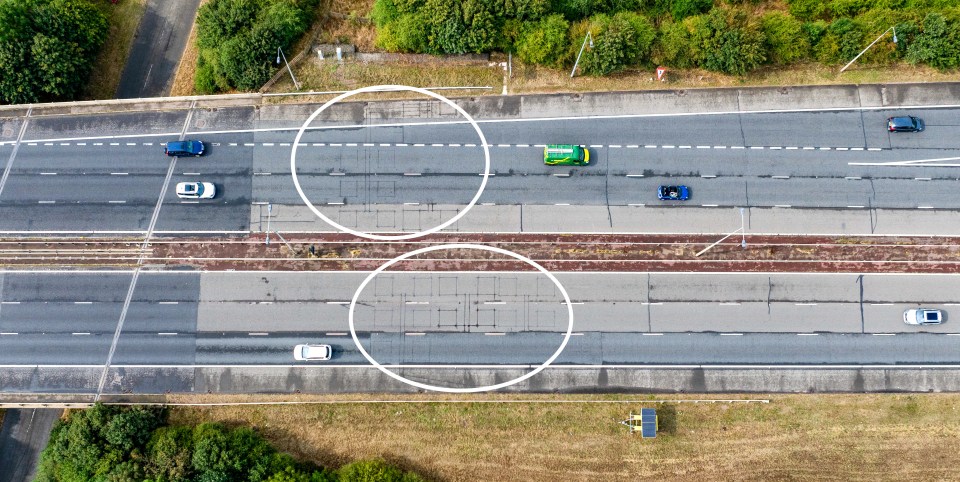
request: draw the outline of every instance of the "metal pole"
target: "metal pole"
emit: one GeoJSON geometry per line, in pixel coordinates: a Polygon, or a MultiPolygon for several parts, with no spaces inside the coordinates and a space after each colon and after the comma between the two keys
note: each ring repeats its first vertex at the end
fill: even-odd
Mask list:
{"type": "Polygon", "coordinates": [[[741,222],[741,229],[740,229],[742,236],[741,247],[745,249],[746,248],[745,233],[744,212],[744,208],[740,208],[741,222]]]}
{"type": "Polygon", "coordinates": [[[268,223],[266,233],[266,245],[269,246],[270,242],[270,224],[272,209],[272,204],[268,204],[268,223]]]}
{"type": "Polygon", "coordinates": [[[894,43],[897,43],[894,27],[891,27],[886,30],[879,36],[853,59],[841,69],[839,73],[842,73],[868,50],[875,44],[888,32],[892,30],[894,31],[894,43]]]}
{"type": "Polygon", "coordinates": [[[588,30],[583,43],[579,52],[571,73],[570,77],[573,78],[580,59],[589,38],[591,49],[593,45],[592,37],[589,30],[588,30]]]}
{"type": "Polygon", "coordinates": [[[294,252],[294,248],[290,244],[280,233],[279,231],[275,232],[275,233],[286,245],[291,252],[291,253],[294,252]]]}
{"type": "Polygon", "coordinates": [[[707,251],[723,241],[731,236],[735,235],[736,233],[742,231],[739,229],[729,234],[728,234],[716,242],[712,244],[706,248],[695,254],[696,258],[700,256],[707,251]]]}
{"type": "Polygon", "coordinates": [[[279,63],[281,56],[285,62],[289,73],[297,90],[300,90],[300,85],[296,79],[285,56],[282,51],[281,47],[278,47],[278,52],[277,63],[279,63]]]}

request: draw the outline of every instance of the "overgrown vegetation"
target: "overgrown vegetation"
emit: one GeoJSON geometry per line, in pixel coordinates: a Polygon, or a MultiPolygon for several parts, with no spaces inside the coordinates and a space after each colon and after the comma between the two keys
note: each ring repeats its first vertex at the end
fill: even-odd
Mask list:
{"type": "Polygon", "coordinates": [[[947,70],[960,66],[960,7],[952,0],[788,0],[784,3],[770,0],[425,0],[376,0],[370,14],[377,27],[377,46],[389,51],[440,54],[484,53],[497,50],[515,52],[523,62],[554,67],[571,66],[589,31],[594,43],[584,51],[580,64],[585,74],[604,75],[630,68],[663,65],[682,68],[699,68],[740,76],[766,65],[782,66],[814,60],[830,66],[848,61],[882,33],[895,26],[898,42],[879,42],[860,60],[865,63],[890,63],[901,60],[947,70]]]}
{"type": "Polygon", "coordinates": [[[108,33],[107,18],[94,4],[86,0],[0,0],[0,101],[7,103],[30,103],[75,99],[88,80],[93,63],[108,33]]]}
{"type": "Polygon", "coordinates": [[[221,424],[205,423],[194,426],[167,426],[165,409],[139,407],[123,408],[98,404],[87,410],[75,411],[54,426],[47,448],[43,451],[36,482],[126,481],[175,482],[337,482],[416,482],[424,480],[412,472],[405,472],[380,460],[364,460],[347,464],[335,471],[298,461],[288,454],[279,452],[256,432],[248,427],[228,428],[221,424]]]}
{"type": "Polygon", "coordinates": [[[206,94],[232,89],[253,90],[264,84],[276,70],[275,63],[278,48],[288,49],[309,28],[320,0],[212,0],[199,9],[197,20],[197,45],[199,49],[194,85],[199,93],[206,94]]]}

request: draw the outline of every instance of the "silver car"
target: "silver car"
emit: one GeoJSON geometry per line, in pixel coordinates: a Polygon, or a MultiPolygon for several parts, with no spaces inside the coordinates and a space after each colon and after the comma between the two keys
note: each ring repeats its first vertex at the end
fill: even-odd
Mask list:
{"type": "Polygon", "coordinates": [[[942,311],[935,309],[917,308],[919,309],[909,309],[904,312],[903,320],[906,324],[915,325],[934,325],[942,323],[943,320],[942,311]]]}
{"type": "Polygon", "coordinates": [[[178,197],[184,199],[211,199],[215,197],[216,193],[216,189],[214,184],[209,182],[181,182],[176,185],[176,192],[178,197]]]}
{"type": "Polygon", "coordinates": [[[332,346],[324,344],[315,345],[305,344],[295,345],[293,352],[295,360],[305,361],[308,360],[329,360],[332,355],[332,346]]]}

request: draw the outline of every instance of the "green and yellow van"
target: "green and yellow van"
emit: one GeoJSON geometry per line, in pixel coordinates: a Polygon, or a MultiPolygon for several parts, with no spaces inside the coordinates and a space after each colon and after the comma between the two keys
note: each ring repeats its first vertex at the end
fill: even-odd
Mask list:
{"type": "Polygon", "coordinates": [[[547,145],[544,149],[544,161],[545,165],[568,165],[581,166],[589,164],[589,152],[586,147],[577,145],[547,145]]]}

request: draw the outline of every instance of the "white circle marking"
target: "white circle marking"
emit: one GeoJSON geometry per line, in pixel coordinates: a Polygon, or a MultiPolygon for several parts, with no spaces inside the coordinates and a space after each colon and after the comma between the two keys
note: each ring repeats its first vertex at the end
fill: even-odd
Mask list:
{"type": "Polygon", "coordinates": [[[421,389],[449,393],[472,393],[488,391],[504,388],[528,379],[545,369],[562,353],[571,337],[574,319],[572,303],[566,290],[553,274],[531,259],[510,251],[497,247],[473,244],[455,244],[429,246],[402,254],[388,261],[369,274],[361,283],[351,300],[348,315],[348,322],[351,335],[358,349],[369,362],[382,372],[399,381],[421,389]],[[389,370],[373,358],[363,347],[356,333],[354,315],[356,304],[361,293],[370,281],[387,268],[405,259],[422,254],[443,249],[474,249],[488,251],[508,256],[524,262],[534,267],[549,278],[557,287],[562,294],[567,307],[569,319],[567,330],[559,347],[545,362],[530,372],[511,380],[493,385],[468,388],[455,388],[430,385],[408,379],[389,370]]]}
{"type": "Polygon", "coordinates": [[[428,90],[415,87],[396,85],[378,85],[360,88],[338,95],[321,106],[306,120],[299,130],[292,146],[290,162],[292,178],[296,189],[302,199],[310,210],[328,224],[341,231],[363,238],[375,240],[405,240],[425,236],[444,229],[462,218],[477,202],[485,189],[490,173],[490,156],[488,144],[479,126],[471,116],[459,106],[445,97],[428,90]],[[466,118],[474,128],[480,138],[485,158],[485,165],[482,181],[478,191],[466,207],[450,219],[432,228],[412,233],[400,235],[381,235],[355,230],[344,226],[332,220],[317,209],[304,192],[299,182],[296,166],[296,154],[302,136],[309,125],[319,114],[337,102],[347,97],[366,92],[394,92],[397,91],[412,91],[435,98],[444,102],[453,108],[466,118]]]}

